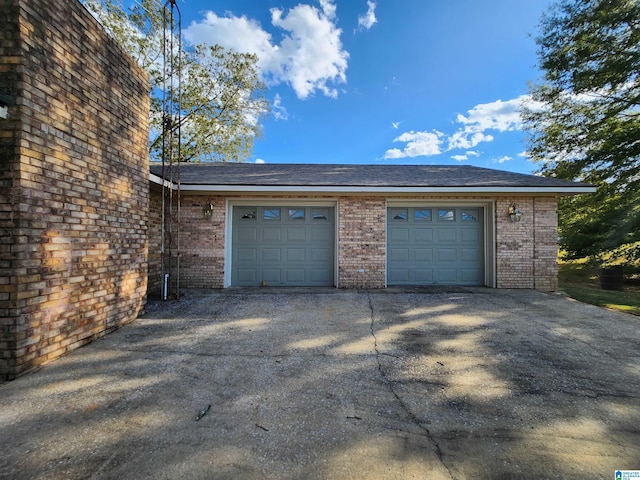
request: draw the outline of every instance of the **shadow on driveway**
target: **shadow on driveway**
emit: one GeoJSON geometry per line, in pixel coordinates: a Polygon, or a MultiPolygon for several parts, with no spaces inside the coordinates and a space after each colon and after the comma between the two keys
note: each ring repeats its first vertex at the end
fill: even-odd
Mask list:
{"type": "Polygon", "coordinates": [[[179,302],[150,302],[145,315],[137,321],[39,370],[0,387],[0,479],[303,479],[389,479],[612,478],[616,469],[640,469],[640,370],[638,318],[537,292],[478,289],[411,289],[352,291],[329,289],[269,289],[189,290],[179,302]]]}

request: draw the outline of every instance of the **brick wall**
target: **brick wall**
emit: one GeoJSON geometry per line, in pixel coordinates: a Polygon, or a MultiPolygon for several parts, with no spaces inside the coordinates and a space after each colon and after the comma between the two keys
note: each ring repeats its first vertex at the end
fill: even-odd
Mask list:
{"type": "Polygon", "coordinates": [[[533,288],[546,291],[551,291],[557,289],[557,216],[556,212],[557,202],[555,197],[515,197],[513,198],[499,198],[496,202],[496,255],[497,263],[496,282],[498,288],[533,288]],[[515,204],[523,214],[520,222],[512,223],[507,214],[510,204],[515,204]]]}
{"type": "Polygon", "coordinates": [[[534,288],[543,291],[553,291],[557,289],[558,285],[557,277],[558,273],[558,266],[557,262],[558,250],[557,207],[557,199],[554,197],[534,197],[534,213],[535,217],[533,233],[535,239],[534,244],[534,288]]]}
{"type": "Polygon", "coordinates": [[[213,196],[191,196],[183,199],[181,211],[181,228],[183,232],[180,251],[181,257],[180,270],[186,273],[180,277],[181,287],[188,288],[219,288],[223,286],[224,276],[225,211],[226,205],[224,198],[213,196]],[[210,217],[204,215],[203,208],[209,204],[213,204],[213,211],[210,217]]]}
{"type": "MultiPolygon", "coordinates": [[[[496,240],[495,244],[496,282],[498,288],[533,288],[549,292],[557,288],[557,221],[555,197],[486,197],[473,197],[472,202],[495,202],[496,240]],[[514,202],[523,213],[521,222],[512,223],[507,214],[508,208],[514,202]]],[[[340,288],[381,288],[385,286],[386,264],[386,199],[382,197],[343,197],[337,198],[338,228],[338,284],[340,288]]],[[[225,215],[226,198],[208,195],[185,195],[182,202],[181,249],[181,288],[222,288],[224,279],[225,215]],[[203,218],[202,207],[209,202],[214,203],[214,213],[210,219],[203,218]]],[[[150,243],[150,284],[160,292],[159,219],[157,228],[151,223],[150,229],[152,233],[150,243]]],[[[411,199],[432,202],[462,201],[464,197],[424,197],[411,199]]],[[[160,214],[161,195],[152,193],[151,216],[160,214]]],[[[286,196],[278,199],[336,200],[335,197],[314,197],[286,196]]],[[[273,201],[269,196],[254,196],[255,202],[262,205],[273,201]]]]}
{"type": "Polygon", "coordinates": [[[154,184],[150,186],[149,199],[148,228],[148,234],[149,238],[148,245],[148,296],[160,297],[162,293],[162,281],[161,277],[162,269],[162,254],[161,250],[162,240],[162,192],[160,186],[154,184]]]}
{"type": "Polygon", "coordinates": [[[338,265],[339,273],[338,284],[340,288],[381,288],[385,287],[386,265],[386,199],[377,197],[341,197],[338,203],[339,216],[338,233],[338,265]]]}
{"type": "MultiPolygon", "coordinates": [[[[177,291],[179,274],[179,288],[222,288],[224,284],[224,257],[226,202],[224,197],[205,195],[181,195],[180,222],[175,214],[173,218],[174,241],[165,236],[165,273],[169,273],[171,281],[169,294],[173,295],[177,291]],[[212,216],[205,217],[202,209],[209,204],[213,205],[212,216]]],[[[150,201],[149,283],[149,295],[162,296],[162,193],[159,187],[153,186],[150,201]]],[[[165,196],[165,215],[169,216],[168,200],[165,196]]],[[[177,202],[173,207],[175,213],[177,206],[177,202]]]]}
{"type": "Polygon", "coordinates": [[[148,78],[103,31],[77,0],[0,0],[3,29],[0,33],[0,89],[12,97],[9,120],[0,120],[0,154],[2,191],[0,199],[0,378],[10,379],[36,365],[55,358],[134,319],[144,306],[147,280],[148,140],[148,78]]]}

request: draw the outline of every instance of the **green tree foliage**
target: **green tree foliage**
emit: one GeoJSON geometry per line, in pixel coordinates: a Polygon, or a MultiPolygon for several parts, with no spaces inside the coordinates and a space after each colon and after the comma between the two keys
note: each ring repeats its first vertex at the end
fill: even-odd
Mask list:
{"type": "Polygon", "coordinates": [[[540,162],[542,175],[565,179],[586,181],[598,187],[596,194],[561,199],[559,214],[561,242],[571,256],[593,255],[640,239],[640,6],[639,0],[559,0],[542,18],[537,39],[539,63],[544,75],[540,83],[530,86],[531,102],[525,105],[523,114],[525,126],[529,133],[529,148],[533,159],[540,162]]]}
{"type": "Polygon", "coordinates": [[[152,160],[161,160],[163,139],[162,135],[163,111],[167,98],[178,98],[178,86],[181,86],[180,121],[165,122],[175,136],[180,131],[181,143],[180,156],[175,151],[173,158],[182,161],[243,161],[251,155],[255,139],[261,135],[260,119],[269,112],[269,105],[264,96],[265,86],[260,78],[255,55],[229,51],[217,45],[191,45],[172,36],[169,29],[163,29],[170,15],[159,0],[139,0],[128,10],[115,0],[84,0],[85,6],[101,23],[107,32],[116,39],[151,77],[151,117],[150,156],[152,160]],[[169,65],[182,65],[172,72],[169,65]],[[173,38],[173,49],[169,44],[173,38]]]}

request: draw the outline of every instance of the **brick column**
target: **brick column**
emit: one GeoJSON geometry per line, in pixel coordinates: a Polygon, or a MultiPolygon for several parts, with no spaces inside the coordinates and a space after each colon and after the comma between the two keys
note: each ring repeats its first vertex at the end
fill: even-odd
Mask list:
{"type": "Polygon", "coordinates": [[[386,272],[386,240],[385,235],[386,213],[386,202],[384,198],[350,197],[341,197],[338,203],[339,220],[338,233],[338,267],[339,271],[338,284],[339,288],[384,288],[386,272]]]}

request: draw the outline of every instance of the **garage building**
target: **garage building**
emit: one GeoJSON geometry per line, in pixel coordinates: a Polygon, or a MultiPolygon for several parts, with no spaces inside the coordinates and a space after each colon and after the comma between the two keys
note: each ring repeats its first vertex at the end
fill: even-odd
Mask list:
{"type": "Polygon", "coordinates": [[[332,286],[340,288],[382,288],[399,285],[449,285],[554,290],[557,285],[557,196],[594,192],[591,185],[469,166],[281,164],[214,163],[172,165],[170,177],[160,164],[151,164],[150,269],[150,288],[159,288],[163,277],[169,270],[182,287],[211,288],[262,286],[332,286]]]}

